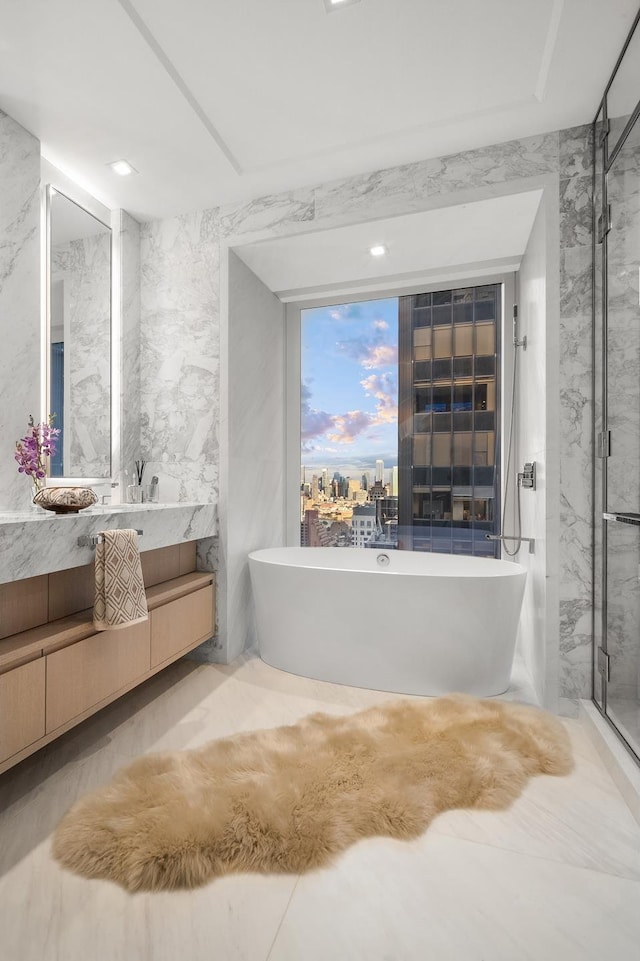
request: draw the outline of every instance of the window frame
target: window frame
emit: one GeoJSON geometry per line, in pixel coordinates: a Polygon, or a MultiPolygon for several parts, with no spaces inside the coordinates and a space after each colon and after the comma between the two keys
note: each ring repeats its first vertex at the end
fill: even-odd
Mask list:
{"type": "MultiPolygon", "coordinates": [[[[510,391],[503,392],[502,384],[510,385],[513,374],[513,350],[505,350],[512,342],[513,304],[517,303],[517,272],[474,275],[472,270],[457,277],[449,276],[446,280],[373,290],[369,289],[288,302],[285,306],[285,379],[284,399],[285,433],[284,524],[286,546],[300,546],[301,390],[301,312],[306,309],[335,306],[440,291],[493,284],[502,284],[502,303],[501,360],[498,378],[496,404],[500,413],[500,433],[503,439],[508,439],[510,413],[503,402],[503,396],[509,401],[510,391]]],[[[504,494],[502,480],[505,476],[507,445],[505,441],[501,446],[501,503],[504,494]]]]}

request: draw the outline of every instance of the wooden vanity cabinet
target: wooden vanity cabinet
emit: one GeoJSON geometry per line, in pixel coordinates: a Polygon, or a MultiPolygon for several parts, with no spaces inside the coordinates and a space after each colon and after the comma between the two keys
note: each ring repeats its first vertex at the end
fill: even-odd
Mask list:
{"type": "Polygon", "coordinates": [[[40,740],[45,734],[45,658],[40,658],[0,675],[0,763],[40,740]]]}
{"type": "Polygon", "coordinates": [[[85,609],[93,578],[93,565],[48,575],[48,599],[43,603],[43,577],[0,585],[0,774],[211,637],[215,631],[215,579],[212,573],[195,571],[195,542],[191,542],[141,554],[150,619],[119,630],[96,632],[92,622],[92,609],[85,609]],[[43,611],[50,616],[43,624],[43,611]],[[27,603],[32,595],[38,603],[27,603]]]}

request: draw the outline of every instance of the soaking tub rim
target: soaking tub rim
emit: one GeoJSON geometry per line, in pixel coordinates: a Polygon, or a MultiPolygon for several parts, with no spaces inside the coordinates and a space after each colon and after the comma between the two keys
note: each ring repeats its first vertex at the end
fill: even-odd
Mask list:
{"type": "Polygon", "coordinates": [[[382,554],[392,555],[400,553],[404,555],[418,554],[422,557],[438,557],[455,558],[461,562],[461,566],[470,562],[475,566],[485,562],[493,562],[494,570],[482,570],[479,565],[477,571],[462,570],[454,571],[394,570],[387,567],[340,567],[317,563],[295,563],[290,559],[279,559],[275,557],[265,557],[266,554],[274,555],[283,552],[301,551],[306,553],[297,556],[307,557],[306,552],[341,551],[362,551],[366,548],[334,548],[289,546],[285,547],[262,548],[252,551],[248,555],[249,560],[263,564],[286,568],[333,572],[344,574],[391,575],[398,577],[413,577],[448,580],[453,578],[475,580],[482,578],[489,579],[527,575],[527,568],[520,563],[487,557],[476,557],[468,555],[436,554],[429,552],[399,552],[383,548],[366,550],[375,556],[382,554]]]}

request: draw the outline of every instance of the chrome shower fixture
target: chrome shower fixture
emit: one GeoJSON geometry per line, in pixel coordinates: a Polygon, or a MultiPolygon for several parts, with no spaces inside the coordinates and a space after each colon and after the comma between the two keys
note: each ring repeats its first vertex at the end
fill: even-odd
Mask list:
{"type": "Polygon", "coordinates": [[[525,351],[527,348],[527,339],[526,335],[521,339],[518,338],[518,306],[514,304],[513,311],[513,344],[514,348],[522,347],[525,351]]]}
{"type": "Polygon", "coordinates": [[[523,471],[517,475],[520,483],[523,488],[535,490],[536,488],[536,462],[528,462],[524,464],[523,471]]]}

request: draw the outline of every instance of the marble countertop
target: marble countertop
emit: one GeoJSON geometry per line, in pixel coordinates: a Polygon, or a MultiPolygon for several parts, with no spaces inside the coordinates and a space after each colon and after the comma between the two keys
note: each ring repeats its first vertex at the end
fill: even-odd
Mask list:
{"type": "Polygon", "coordinates": [[[213,504],[189,503],[169,504],[115,505],[98,506],[73,514],[56,515],[49,511],[35,510],[24,512],[0,512],[0,584],[38,575],[71,568],[91,563],[94,557],[94,547],[78,547],[78,538],[97,534],[106,529],[134,528],[143,532],[139,539],[141,552],[193,540],[217,535],[217,506],[213,504]]]}

